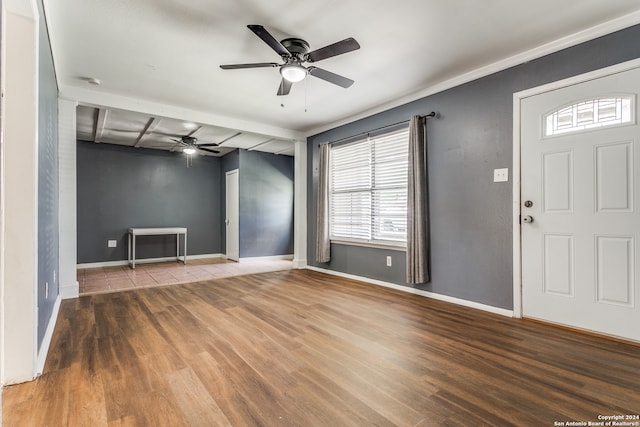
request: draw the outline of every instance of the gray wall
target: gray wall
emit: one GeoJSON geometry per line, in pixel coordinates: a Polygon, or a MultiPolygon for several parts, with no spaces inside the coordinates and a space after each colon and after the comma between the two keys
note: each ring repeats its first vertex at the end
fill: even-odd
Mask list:
{"type": "MultiPolygon", "coordinates": [[[[59,233],[58,226],[58,117],[57,103],[58,90],[53,62],[45,20],[41,18],[39,32],[39,61],[38,150],[38,277],[37,281],[38,315],[38,349],[41,344],[51,317],[55,301],[59,293],[58,276],[59,253],[58,238],[59,233]],[[48,282],[49,289],[47,298],[45,287],[48,282]]],[[[39,16],[44,17],[42,2],[38,0],[39,16]]]]}
{"type": "Polygon", "coordinates": [[[293,186],[294,162],[293,157],[253,151],[241,150],[239,154],[240,208],[240,257],[258,257],[263,256],[286,255],[293,253],[293,230],[294,190],[293,186]]]}
{"type": "MultiPolygon", "coordinates": [[[[221,252],[221,214],[220,195],[221,177],[220,159],[208,156],[194,156],[192,166],[188,168],[184,154],[165,151],[79,141],[77,147],[77,168],[78,226],[77,231],[78,263],[127,260],[127,228],[132,227],[160,227],[183,226],[188,228],[188,254],[217,254],[221,252]],[[117,248],[107,248],[107,239],[118,240],[117,248]]],[[[137,259],[175,256],[175,236],[145,236],[139,238],[137,243],[137,259]]]]}
{"type": "Polygon", "coordinates": [[[493,169],[507,167],[512,171],[512,94],[516,92],[625,61],[640,57],[640,26],[635,26],[500,72],[320,134],[309,138],[308,162],[309,178],[308,196],[309,263],[316,266],[405,285],[404,266],[405,258],[402,252],[337,245],[332,245],[332,261],[327,264],[316,264],[314,246],[318,169],[318,143],[335,140],[386,125],[409,119],[412,115],[438,111],[441,117],[427,121],[428,147],[428,166],[431,238],[431,283],[416,286],[436,293],[512,310],[512,179],[507,183],[492,183],[493,169]],[[394,256],[394,267],[384,267],[386,255],[394,256]]]}

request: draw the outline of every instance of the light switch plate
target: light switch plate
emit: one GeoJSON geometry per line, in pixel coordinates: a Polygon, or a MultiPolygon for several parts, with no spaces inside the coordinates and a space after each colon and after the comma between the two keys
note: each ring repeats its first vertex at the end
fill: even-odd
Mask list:
{"type": "Polygon", "coordinates": [[[108,240],[108,246],[109,248],[113,248],[117,247],[117,240],[108,240]]]}
{"type": "Polygon", "coordinates": [[[502,168],[500,169],[494,169],[494,177],[493,182],[507,182],[508,180],[508,168],[502,168]]]}

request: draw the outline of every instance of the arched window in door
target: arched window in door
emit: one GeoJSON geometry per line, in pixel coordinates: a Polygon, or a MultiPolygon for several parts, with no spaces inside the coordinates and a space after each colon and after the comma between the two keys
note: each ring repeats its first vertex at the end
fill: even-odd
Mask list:
{"type": "Polygon", "coordinates": [[[581,101],[562,107],[547,114],[543,117],[544,137],[551,137],[569,133],[585,131],[597,128],[635,123],[635,95],[610,95],[581,101]]]}

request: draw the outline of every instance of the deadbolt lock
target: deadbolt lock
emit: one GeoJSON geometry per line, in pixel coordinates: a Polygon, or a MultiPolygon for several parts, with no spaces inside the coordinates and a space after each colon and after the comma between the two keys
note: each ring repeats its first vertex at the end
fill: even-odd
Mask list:
{"type": "Polygon", "coordinates": [[[533,202],[529,200],[528,200],[524,202],[524,206],[528,208],[532,207],[533,206],[533,202]]]}

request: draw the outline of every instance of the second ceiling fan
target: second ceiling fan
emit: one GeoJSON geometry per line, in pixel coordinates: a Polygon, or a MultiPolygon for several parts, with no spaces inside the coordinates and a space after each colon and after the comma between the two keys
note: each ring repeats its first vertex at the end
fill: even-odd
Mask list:
{"type": "Polygon", "coordinates": [[[191,155],[196,153],[196,150],[200,150],[211,153],[215,154],[219,154],[222,152],[209,147],[217,147],[220,143],[202,143],[198,144],[198,139],[195,137],[186,135],[179,137],[180,139],[169,138],[176,142],[183,146],[183,150],[182,151],[186,154],[191,155]]]}
{"type": "Polygon", "coordinates": [[[278,41],[261,25],[248,25],[249,29],[253,32],[277,53],[281,56],[284,63],[280,64],[274,62],[224,65],[219,66],[225,70],[270,67],[279,67],[282,78],[277,94],[280,96],[289,94],[292,84],[303,80],[307,74],[311,75],[344,88],[350,87],[354,81],[345,77],[314,66],[305,67],[303,63],[308,62],[312,63],[359,49],[361,47],[356,40],[351,37],[313,51],[308,52],[310,46],[305,40],[297,38],[288,38],[278,41]]]}

